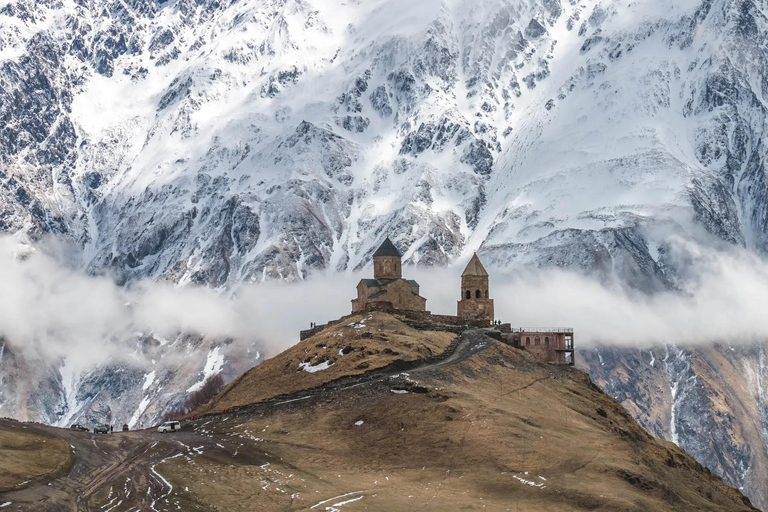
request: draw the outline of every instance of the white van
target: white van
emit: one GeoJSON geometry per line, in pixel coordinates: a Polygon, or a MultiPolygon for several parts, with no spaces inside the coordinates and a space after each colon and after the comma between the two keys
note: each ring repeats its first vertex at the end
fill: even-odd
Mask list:
{"type": "Polygon", "coordinates": [[[157,430],[161,433],[173,432],[181,430],[180,423],[179,421],[167,421],[160,425],[157,430]]]}

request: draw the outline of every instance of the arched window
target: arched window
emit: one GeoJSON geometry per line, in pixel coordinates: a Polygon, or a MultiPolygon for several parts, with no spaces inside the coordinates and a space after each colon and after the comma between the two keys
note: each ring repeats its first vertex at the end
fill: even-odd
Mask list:
{"type": "Polygon", "coordinates": [[[481,292],[480,290],[476,290],[475,295],[476,298],[481,298],[481,292]]]}
{"type": "Polygon", "coordinates": [[[546,338],[545,336],[545,345],[548,346],[549,346],[550,342],[548,335],[546,338]]]}
{"type": "Polygon", "coordinates": [[[535,338],[535,345],[540,345],[540,338],[541,337],[537,336],[535,338]]]}
{"type": "Polygon", "coordinates": [[[467,290],[465,295],[466,299],[471,299],[471,292],[468,290],[467,290]]]}
{"type": "Polygon", "coordinates": [[[489,293],[487,289],[485,291],[485,298],[488,299],[489,297],[489,293]]]}
{"type": "Polygon", "coordinates": [[[530,345],[530,337],[526,337],[526,345],[530,345]]]}

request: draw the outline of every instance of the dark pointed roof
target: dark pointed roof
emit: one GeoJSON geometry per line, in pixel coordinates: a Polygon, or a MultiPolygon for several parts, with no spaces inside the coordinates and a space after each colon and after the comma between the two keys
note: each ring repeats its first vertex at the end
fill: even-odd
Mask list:
{"type": "Polygon", "coordinates": [[[373,257],[388,256],[393,256],[402,257],[402,255],[388,237],[387,237],[373,255],[373,257]]]}
{"type": "Polygon", "coordinates": [[[472,258],[463,272],[461,277],[470,276],[489,276],[486,270],[480,261],[476,253],[475,252],[472,258]]]}

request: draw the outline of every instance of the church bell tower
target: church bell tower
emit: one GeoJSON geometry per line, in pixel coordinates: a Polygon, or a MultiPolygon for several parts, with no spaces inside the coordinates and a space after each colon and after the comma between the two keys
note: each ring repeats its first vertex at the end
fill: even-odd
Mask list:
{"type": "Polygon", "coordinates": [[[457,313],[460,318],[465,320],[482,321],[487,321],[489,326],[494,322],[494,301],[489,296],[489,275],[478,257],[476,252],[461,275],[461,299],[458,303],[457,308],[457,313]]]}
{"type": "Polygon", "coordinates": [[[374,269],[374,279],[379,281],[402,278],[402,255],[388,237],[387,237],[373,255],[374,269]]]}

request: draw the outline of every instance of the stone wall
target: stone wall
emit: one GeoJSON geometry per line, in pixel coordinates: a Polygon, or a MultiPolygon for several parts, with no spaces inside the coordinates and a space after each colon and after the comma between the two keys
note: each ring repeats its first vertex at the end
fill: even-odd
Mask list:
{"type": "Polygon", "coordinates": [[[461,281],[462,290],[461,291],[461,300],[467,300],[467,292],[469,292],[470,298],[484,298],[486,299],[490,297],[489,290],[489,276],[471,275],[466,276],[462,276],[461,281]]]}
{"type": "Polygon", "coordinates": [[[454,326],[463,328],[470,327],[476,328],[479,327],[489,327],[488,322],[484,321],[477,321],[462,319],[457,316],[447,315],[439,315],[433,314],[429,311],[423,311],[399,309],[393,307],[391,303],[384,302],[368,303],[367,311],[380,311],[388,313],[394,316],[404,318],[411,321],[435,326],[442,325],[454,326]]]}
{"type": "Polygon", "coordinates": [[[485,321],[485,326],[490,326],[494,319],[494,303],[493,299],[489,299],[479,298],[481,299],[471,298],[473,299],[459,301],[457,305],[457,313],[460,318],[467,320],[485,321]]]}
{"type": "Polygon", "coordinates": [[[361,281],[357,288],[358,298],[352,301],[352,311],[357,312],[366,310],[368,305],[376,302],[393,304],[397,309],[421,311],[426,309],[426,299],[419,295],[419,288],[405,280],[400,279],[380,287],[368,287],[361,281]],[[372,298],[371,295],[379,295],[372,298]]]}
{"type": "Polygon", "coordinates": [[[374,279],[381,280],[402,278],[402,270],[401,257],[397,256],[379,256],[374,258],[374,279]]]}

